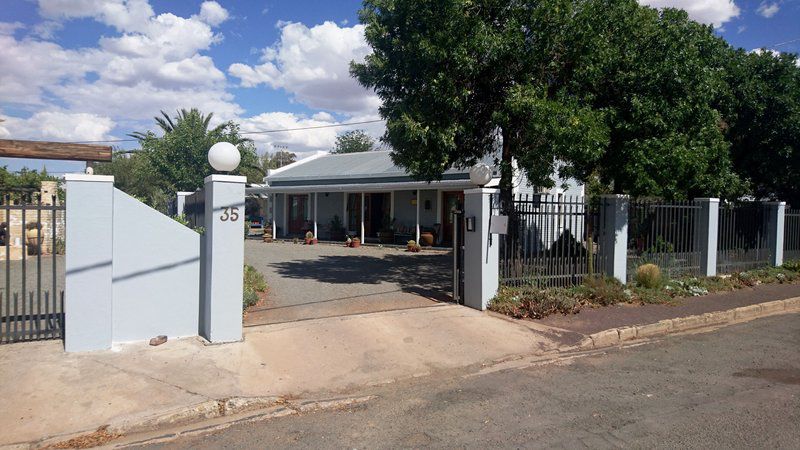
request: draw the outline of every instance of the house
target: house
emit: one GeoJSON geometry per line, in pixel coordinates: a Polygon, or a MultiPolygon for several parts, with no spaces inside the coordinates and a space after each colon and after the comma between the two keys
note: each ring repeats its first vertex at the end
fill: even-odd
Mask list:
{"type": "MultiPolygon", "coordinates": [[[[252,197],[268,198],[267,205],[261,213],[273,227],[277,238],[301,237],[309,230],[321,240],[344,240],[345,236],[360,237],[363,242],[377,242],[402,245],[412,239],[427,245],[451,246],[453,233],[453,209],[462,209],[465,190],[477,187],[470,183],[469,168],[452,168],[444,172],[441,180],[432,182],[414,180],[406,171],[392,162],[389,151],[372,151],[363,153],[333,154],[322,152],[270,172],[265,179],[265,185],[248,187],[247,194],[252,197]]],[[[564,193],[582,196],[583,186],[573,182],[546,192],[551,194],[564,193]]],[[[519,175],[515,181],[515,193],[534,193],[525,176],[519,175]]],[[[493,180],[486,186],[490,187],[499,185],[499,170],[495,168],[493,180]]]]}

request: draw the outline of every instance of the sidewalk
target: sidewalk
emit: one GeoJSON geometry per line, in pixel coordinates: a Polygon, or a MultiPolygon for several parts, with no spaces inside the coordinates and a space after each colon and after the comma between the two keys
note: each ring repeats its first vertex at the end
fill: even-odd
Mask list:
{"type": "Polygon", "coordinates": [[[315,320],[250,328],[245,331],[245,342],[207,347],[197,338],[171,340],[156,348],[143,343],[130,344],[108,351],[79,354],[64,354],[60,341],[8,345],[0,347],[0,396],[3,400],[4,412],[0,417],[0,446],[93,430],[104,424],[124,424],[209,401],[237,397],[290,396],[339,392],[350,388],[431,374],[437,371],[487,363],[513,355],[539,353],[558,348],[557,342],[523,324],[504,321],[464,307],[445,305],[428,308],[315,320]]]}
{"type": "Polygon", "coordinates": [[[104,424],[118,430],[159,417],[212,417],[220,413],[219,409],[238,401],[267,402],[279,397],[286,399],[322,399],[353,394],[361,387],[434,374],[448,375],[444,371],[459,369],[474,370],[524,356],[557,356],[559,352],[575,351],[578,344],[599,327],[616,327],[643,324],[785,298],[800,296],[800,285],[765,286],[722,295],[688,299],[680,306],[634,306],[586,310],[575,316],[554,317],[544,321],[521,321],[451,305],[295,322],[246,328],[244,342],[206,347],[199,338],[174,339],[156,348],[143,343],[129,344],[107,351],[77,354],[64,353],[61,341],[17,344],[0,346],[0,397],[4,402],[4,413],[0,417],[0,446],[93,431],[104,424]]]}

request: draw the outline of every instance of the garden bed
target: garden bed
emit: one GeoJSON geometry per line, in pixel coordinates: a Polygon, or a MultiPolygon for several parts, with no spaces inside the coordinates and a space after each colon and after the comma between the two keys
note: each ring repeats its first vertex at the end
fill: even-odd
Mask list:
{"type": "Polygon", "coordinates": [[[655,288],[645,288],[633,284],[627,287],[612,279],[591,279],[582,285],[569,288],[537,289],[530,287],[509,288],[503,286],[489,305],[490,310],[517,318],[530,319],[539,319],[558,314],[568,315],[575,314],[588,307],[593,308],[615,305],[640,305],[657,304],[678,305],[686,298],[703,297],[709,294],[734,291],[766,284],[797,284],[800,280],[800,263],[793,262],[777,268],[768,268],[752,270],[725,277],[689,278],[668,281],[655,288]]]}

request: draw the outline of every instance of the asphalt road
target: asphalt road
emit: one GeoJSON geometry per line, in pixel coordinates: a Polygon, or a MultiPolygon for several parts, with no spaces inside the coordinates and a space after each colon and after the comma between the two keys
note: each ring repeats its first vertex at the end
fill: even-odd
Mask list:
{"type": "Polygon", "coordinates": [[[602,355],[579,358],[566,363],[509,370],[468,377],[454,376],[431,377],[368,390],[379,398],[351,409],[313,413],[240,425],[212,434],[151,447],[189,449],[250,448],[271,448],[522,447],[604,448],[617,447],[650,448],[800,448],[800,315],[792,314],[754,321],[705,334],[675,336],[656,343],[612,351],[602,355]]]}

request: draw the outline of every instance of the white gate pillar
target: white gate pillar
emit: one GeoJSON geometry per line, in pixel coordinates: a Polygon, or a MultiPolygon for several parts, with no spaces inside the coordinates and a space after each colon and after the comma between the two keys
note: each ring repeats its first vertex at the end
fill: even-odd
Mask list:
{"type": "Polygon", "coordinates": [[[66,204],[65,300],[64,304],[65,324],[64,345],[67,352],[87,351],[109,349],[112,344],[113,215],[113,176],[74,174],[65,174],[67,199],[66,204]]]}
{"type": "Polygon", "coordinates": [[[464,291],[463,296],[465,305],[478,310],[485,310],[490,300],[496,295],[499,284],[499,236],[490,234],[491,203],[493,194],[499,193],[499,189],[481,188],[464,190],[464,215],[465,221],[474,220],[474,227],[473,231],[466,230],[464,237],[464,291]]]}
{"type": "Polygon", "coordinates": [[[627,257],[628,231],[629,197],[625,195],[609,195],[601,197],[604,221],[603,225],[603,235],[601,236],[600,249],[603,253],[605,264],[604,272],[606,276],[615,278],[623,284],[627,283],[627,257]]]}
{"type": "Polygon", "coordinates": [[[719,215],[719,207],[720,199],[716,198],[700,198],[694,200],[700,207],[699,211],[698,224],[696,231],[696,241],[697,248],[700,253],[700,274],[706,276],[716,276],[717,272],[717,258],[719,215]]]}
{"type": "Polygon", "coordinates": [[[243,237],[245,218],[245,190],[246,176],[211,175],[205,178],[205,234],[202,241],[203,272],[201,275],[202,285],[199,328],[201,335],[211,342],[216,343],[241,341],[242,335],[244,241],[243,237]]]}
{"type": "Polygon", "coordinates": [[[786,202],[770,202],[766,204],[768,211],[768,226],[767,233],[769,249],[771,253],[771,264],[777,267],[783,265],[784,236],[785,220],[785,214],[786,202]]]}

